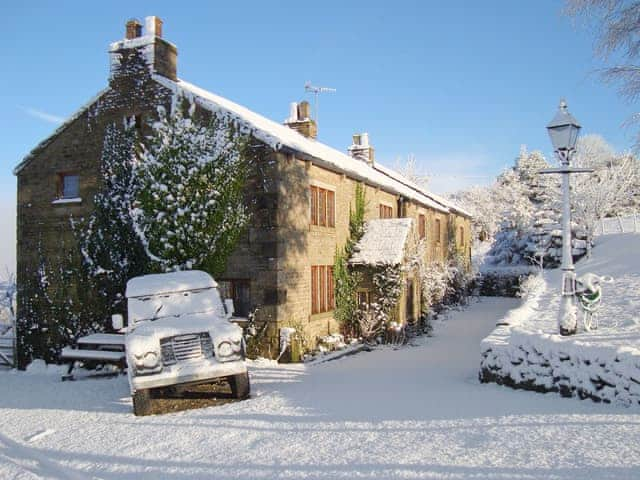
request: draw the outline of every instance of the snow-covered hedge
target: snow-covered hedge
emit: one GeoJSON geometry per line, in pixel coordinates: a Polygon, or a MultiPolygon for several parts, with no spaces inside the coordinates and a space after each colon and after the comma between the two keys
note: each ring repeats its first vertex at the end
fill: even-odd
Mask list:
{"type": "Polygon", "coordinates": [[[557,335],[539,334],[512,329],[508,326],[499,326],[494,333],[483,341],[480,380],[484,382],[493,382],[513,387],[544,392],[558,392],[565,397],[577,396],[581,398],[590,398],[596,401],[613,402],[629,405],[640,405],[640,354],[636,349],[607,346],[599,347],[588,343],[560,341],[557,335]]]}

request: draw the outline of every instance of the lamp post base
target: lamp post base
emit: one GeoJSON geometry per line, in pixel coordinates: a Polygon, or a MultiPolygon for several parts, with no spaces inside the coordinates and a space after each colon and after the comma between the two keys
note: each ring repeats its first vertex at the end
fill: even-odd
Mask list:
{"type": "Polygon", "coordinates": [[[558,322],[560,335],[565,336],[576,334],[578,326],[577,317],[577,308],[575,302],[575,274],[573,270],[566,270],[563,272],[562,285],[562,295],[560,303],[558,322]]]}

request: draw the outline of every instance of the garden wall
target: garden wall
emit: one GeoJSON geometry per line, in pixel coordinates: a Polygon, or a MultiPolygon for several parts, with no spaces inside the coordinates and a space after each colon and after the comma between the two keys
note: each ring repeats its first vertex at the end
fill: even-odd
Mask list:
{"type": "Polygon", "coordinates": [[[481,359],[480,381],[484,383],[493,382],[514,388],[545,392],[557,392],[566,397],[576,396],[582,399],[589,398],[597,402],[618,403],[628,405],[640,405],[640,350],[630,347],[601,346],[576,339],[521,330],[510,325],[500,325],[481,344],[481,359]]]}

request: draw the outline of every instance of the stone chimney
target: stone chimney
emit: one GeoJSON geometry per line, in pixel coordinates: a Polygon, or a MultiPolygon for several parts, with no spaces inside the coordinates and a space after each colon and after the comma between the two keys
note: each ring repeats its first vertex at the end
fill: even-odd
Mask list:
{"type": "Polygon", "coordinates": [[[349,154],[354,158],[365,162],[370,165],[373,165],[374,161],[374,148],[370,146],[369,141],[369,137],[368,133],[362,133],[358,134],[353,134],[353,143],[348,149],[349,154]]]}
{"type": "Polygon", "coordinates": [[[142,26],[140,22],[136,19],[130,19],[126,24],[126,39],[130,40],[142,36],[142,26]]]}
{"type": "Polygon", "coordinates": [[[129,20],[126,24],[125,39],[111,44],[109,49],[111,64],[111,75],[112,79],[124,74],[133,74],[135,69],[132,60],[136,53],[144,60],[150,72],[164,76],[174,81],[177,80],[177,47],[162,38],[162,20],[154,15],[145,18],[145,29],[143,33],[141,23],[135,19],[129,20]]]}
{"type": "Polygon", "coordinates": [[[308,138],[317,139],[317,126],[315,121],[310,118],[310,106],[307,101],[303,101],[299,103],[294,102],[290,104],[290,114],[288,119],[283,123],[308,138]]]}

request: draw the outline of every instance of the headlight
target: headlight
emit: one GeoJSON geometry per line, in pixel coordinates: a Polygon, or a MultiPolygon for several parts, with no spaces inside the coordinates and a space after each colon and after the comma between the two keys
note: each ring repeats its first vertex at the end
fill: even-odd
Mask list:
{"type": "Polygon", "coordinates": [[[134,354],[133,359],[135,367],[136,374],[145,374],[156,373],[162,369],[159,353],[154,351],[149,351],[143,354],[134,354]]]}
{"type": "Polygon", "coordinates": [[[153,369],[158,365],[159,361],[159,357],[157,353],[155,352],[149,352],[145,354],[143,361],[143,365],[145,369],[153,369]]]}
{"type": "Polygon", "coordinates": [[[222,341],[218,346],[218,356],[223,357],[228,357],[234,354],[233,349],[230,342],[226,341],[222,341]]]}

